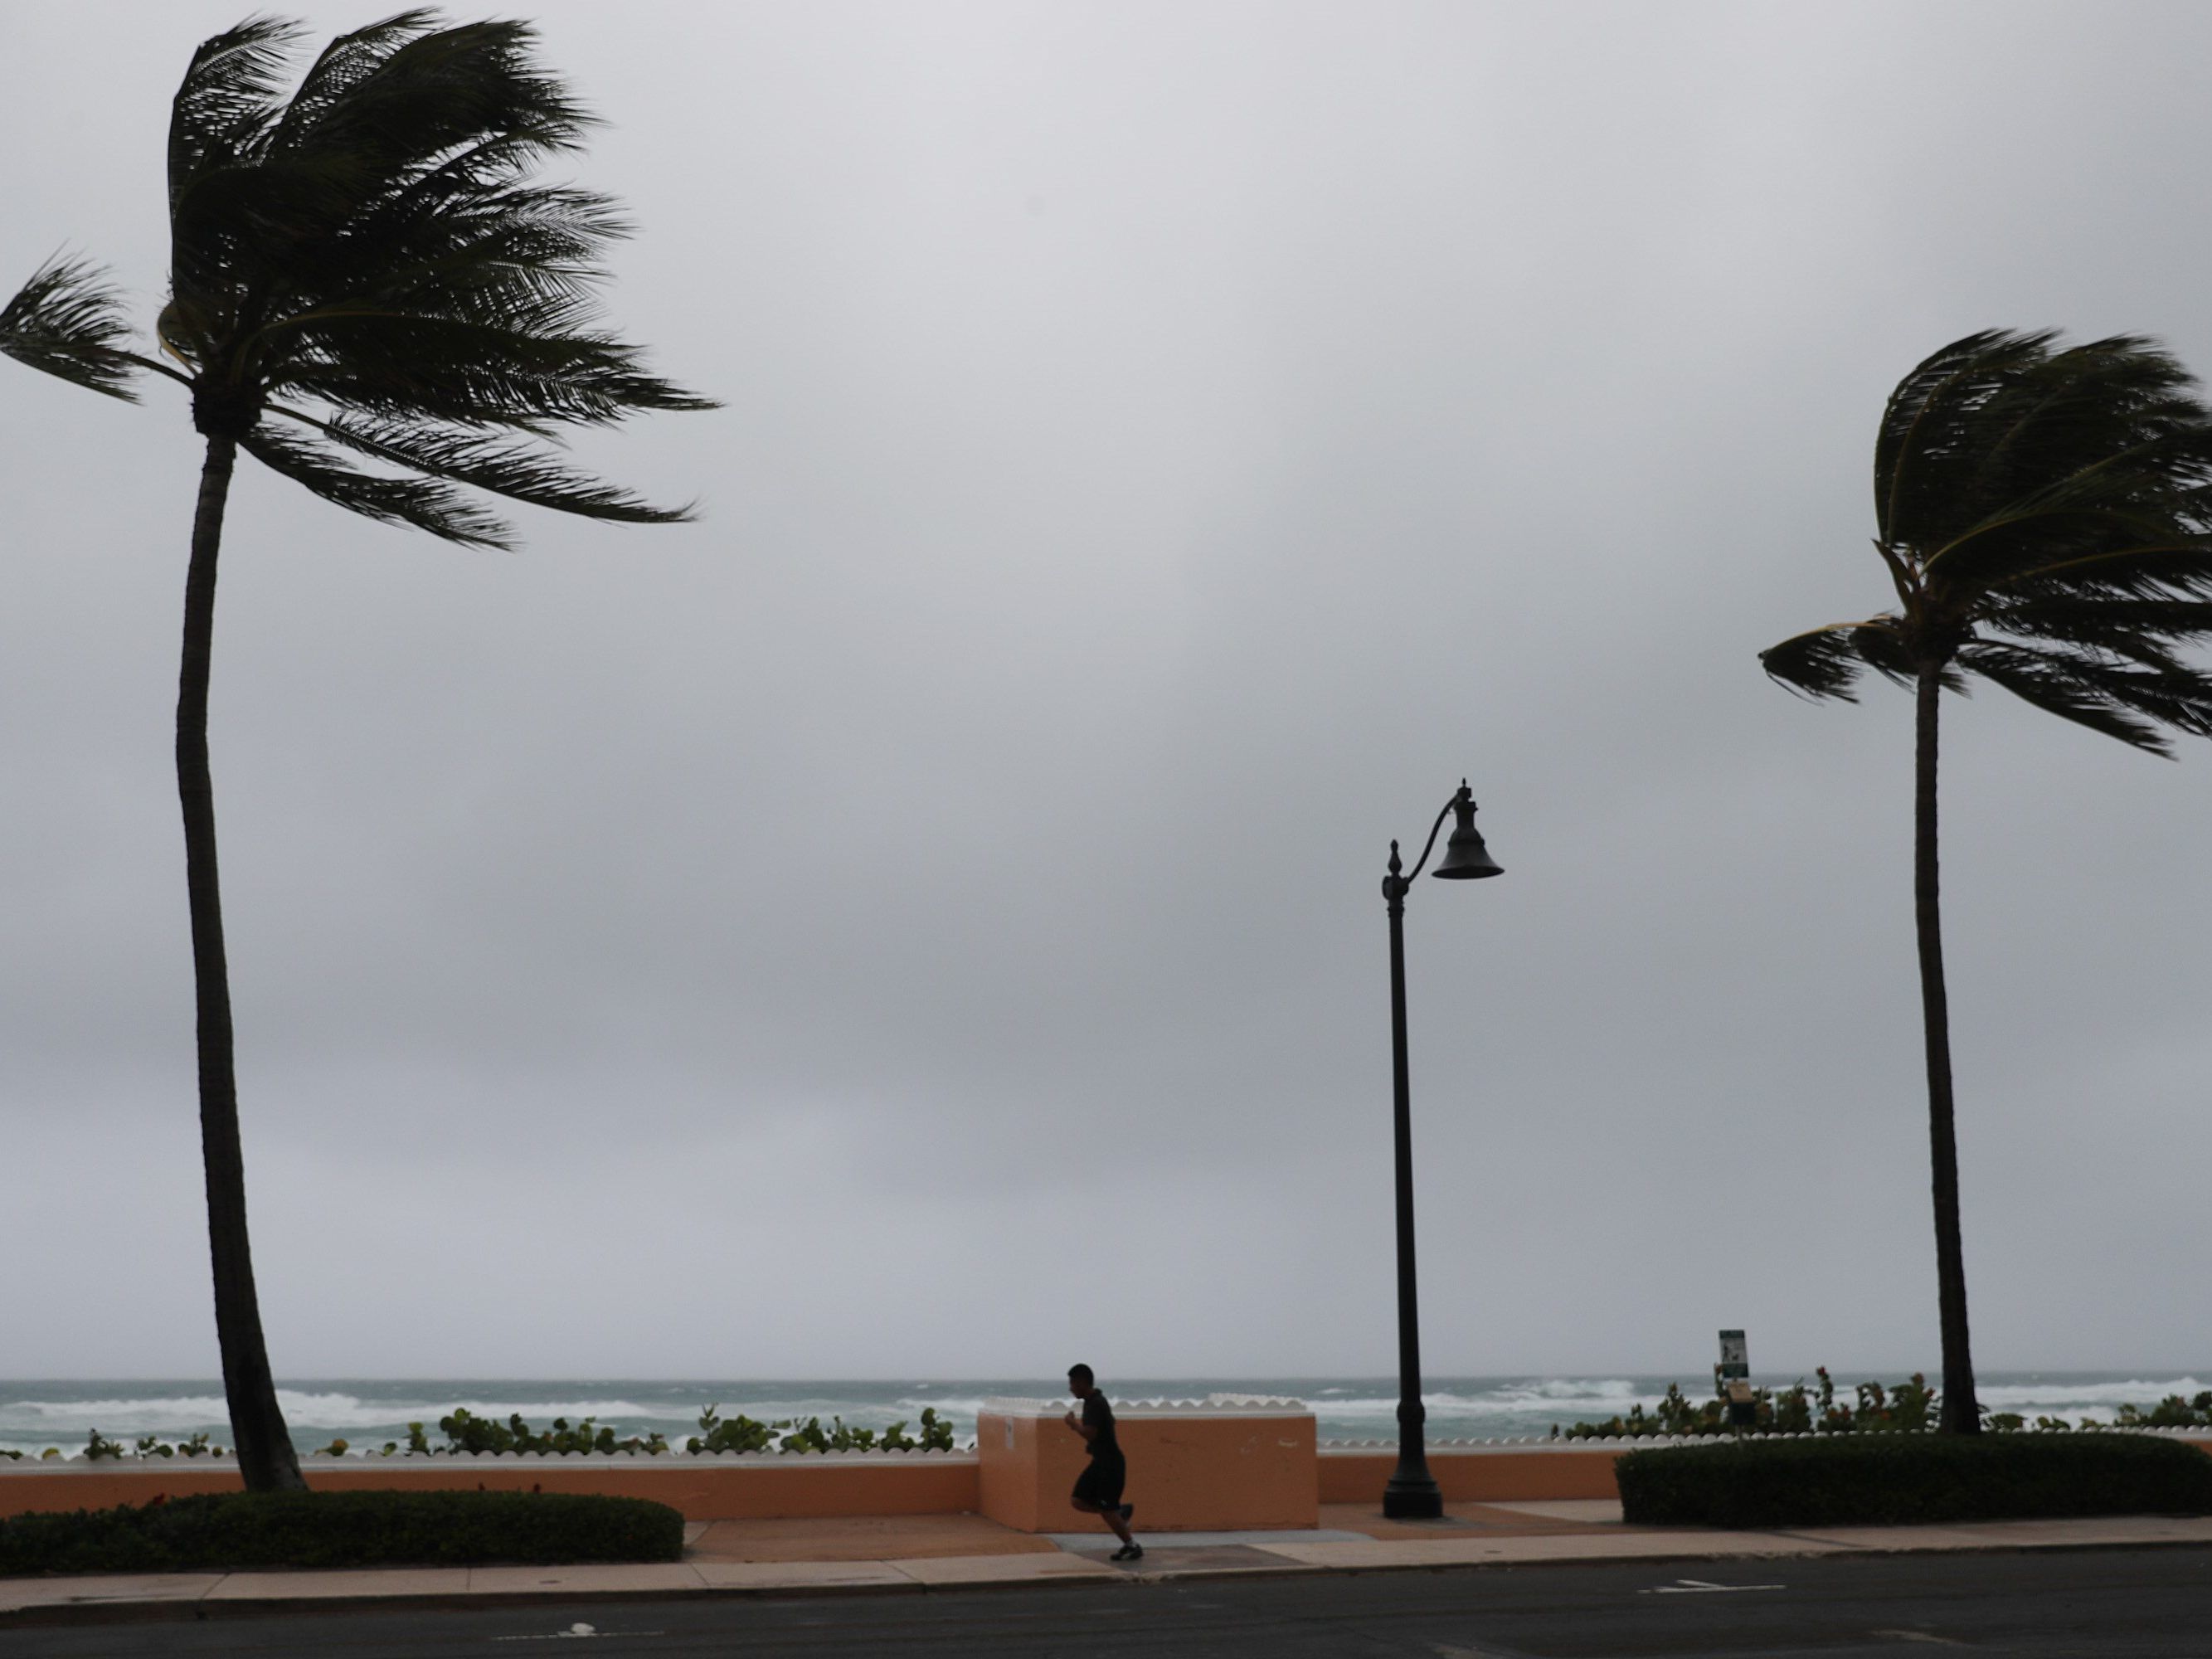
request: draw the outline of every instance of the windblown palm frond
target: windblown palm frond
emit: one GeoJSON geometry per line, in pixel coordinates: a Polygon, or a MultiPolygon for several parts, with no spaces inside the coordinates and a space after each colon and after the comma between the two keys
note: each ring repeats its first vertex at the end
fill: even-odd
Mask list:
{"type": "MultiPolygon", "coordinates": [[[[690,507],[656,507],[630,493],[561,463],[540,447],[471,436],[456,436],[428,424],[379,422],[363,416],[324,422],[297,416],[350,450],[432,477],[465,484],[523,502],[611,522],[660,523],[680,521],[690,514],[690,507]]],[[[293,411],[272,406],[279,415],[293,411]]]]}
{"type": "Polygon", "coordinates": [[[173,98],[169,143],[170,293],[155,334],[184,373],[127,353],[117,301],[91,267],[75,260],[50,263],[0,313],[0,350],[97,391],[128,398],[131,371],[150,367],[193,386],[195,422],[338,506],[470,544],[511,545],[511,535],[466,489],[614,522],[665,523],[690,518],[690,507],[658,507],[573,468],[544,442],[560,426],[613,424],[636,412],[715,407],[647,369],[642,351],[598,325],[605,252],[629,228],[607,197],[537,177],[541,163],[578,148],[594,120],[534,58],[534,31],[516,21],[444,26],[434,11],[418,7],[331,40],[285,97],[299,25],[256,17],[202,44],[173,98]],[[317,438],[271,432],[277,412],[412,482],[348,465],[317,438]]]}
{"type": "Polygon", "coordinates": [[[1833,697],[1856,702],[1856,684],[1861,668],[1870,666],[1893,677],[1894,668],[1884,666],[1897,653],[1893,617],[1881,617],[1858,623],[1830,625],[1794,636],[1759,653],[1765,672],[1789,689],[1811,697],[1833,697]]]}
{"type": "Polygon", "coordinates": [[[0,312],[0,351],[61,379],[126,401],[138,400],[131,379],[143,362],[119,347],[130,334],[117,295],[96,267],[79,259],[58,258],[41,267],[0,312]]]}
{"type": "Polygon", "coordinates": [[[504,522],[465,495],[434,480],[365,473],[344,465],[327,447],[266,424],[251,429],[240,441],[240,447],[264,465],[331,503],[377,520],[406,525],[459,544],[500,548],[513,547],[513,533],[504,522]]]}
{"type": "Polygon", "coordinates": [[[2165,753],[2157,726],[2197,733],[2212,679],[2178,650],[2212,637],[2212,418],[2185,368],[2149,341],[2124,336],[2063,348],[2054,333],[1990,331],[1946,345],[1904,378],[1885,409],[1876,445],[1877,545],[1901,602],[1894,613],[1787,640],[1760,656],[1771,677],[1808,696],[1849,698],[1858,671],[1869,666],[1903,684],[1932,664],[1954,690],[1977,672],[2036,705],[2138,746],[2165,753]]]}

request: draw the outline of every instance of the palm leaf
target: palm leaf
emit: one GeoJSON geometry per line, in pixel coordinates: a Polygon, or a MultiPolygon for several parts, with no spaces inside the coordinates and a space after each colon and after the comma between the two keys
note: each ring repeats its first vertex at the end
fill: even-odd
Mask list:
{"type": "Polygon", "coordinates": [[[143,362],[118,346],[130,334],[117,293],[99,269],[81,259],[58,258],[43,265],[0,310],[0,350],[33,368],[106,395],[133,402],[138,398],[131,380],[143,362]]]}
{"type": "Polygon", "coordinates": [[[1909,677],[1913,668],[1899,639],[1896,617],[1882,616],[1856,623],[1834,624],[1793,636],[1759,653],[1760,663],[1769,676],[1791,690],[1813,699],[1832,698],[1856,702],[1856,681],[1862,668],[1870,668],[1895,682],[1909,677]]]}
{"type": "Polygon", "coordinates": [[[1960,663],[2037,707],[2149,752],[2170,756],[2171,747],[2160,726],[2198,736],[2212,735],[2212,678],[2184,667],[2152,668],[2129,666],[2095,653],[2040,650],[1979,641],[1961,649],[1960,663]]]}
{"type": "Polygon", "coordinates": [[[240,162],[250,155],[276,118],[283,75],[292,47],[303,33],[300,25],[287,20],[258,16],[207,40],[197,50],[173,100],[168,153],[168,180],[173,214],[181,193],[208,172],[240,162]]]}
{"type": "Polygon", "coordinates": [[[514,545],[511,527],[470,498],[437,481],[368,474],[341,464],[329,448],[263,423],[239,438],[240,447],[273,470],[332,503],[373,520],[406,525],[462,544],[507,549],[514,545]]]}
{"type": "Polygon", "coordinates": [[[1970,482],[1980,447],[1972,440],[1979,414],[2004,391],[2009,372],[2045,351],[2052,334],[1988,330],[1947,344],[1922,362],[1900,381],[1886,406],[1876,435],[1875,476],[1878,536],[1886,544],[1923,542],[1923,524],[1940,517],[1972,493],[1970,482]]]}
{"type": "Polygon", "coordinates": [[[201,44],[173,99],[169,136],[170,292],[155,333],[186,373],[126,351],[120,306],[98,271],[77,260],[51,261],[0,313],[0,350],[75,382],[128,398],[132,372],[147,368],[191,385],[201,430],[233,439],[273,470],[346,509],[475,545],[509,545],[512,532],[465,489],[616,523],[669,523],[690,518],[690,507],[659,507],[520,438],[550,438],[563,426],[611,424],[642,410],[706,410],[717,405],[649,371],[641,351],[599,325],[605,250],[630,229],[609,198],[532,176],[546,157],[577,149],[594,119],[535,58],[536,33],[518,21],[441,27],[436,12],[418,6],[331,40],[307,66],[289,100],[283,84],[301,30],[283,20],[257,16],[201,44]],[[273,428],[264,419],[274,399],[319,437],[273,428]],[[404,475],[350,465],[349,450],[404,475]]]}
{"type": "Polygon", "coordinates": [[[313,425],[341,445],[372,458],[440,478],[478,488],[525,503],[611,522],[643,524],[686,522],[694,518],[693,507],[657,508],[630,492],[602,482],[540,451],[471,434],[361,418],[322,421],[281,406],[274,410],[313,425]]]}

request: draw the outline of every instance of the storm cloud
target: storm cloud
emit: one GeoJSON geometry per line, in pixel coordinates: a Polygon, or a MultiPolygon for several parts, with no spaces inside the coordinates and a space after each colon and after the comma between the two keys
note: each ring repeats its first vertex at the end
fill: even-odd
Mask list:
{"type": "MultiPolygon", "coordinates": [[[[646,418],[578,452],[655,498],[702,499],[698,525],[627,532],[532,515],[520,554],[471,553],[347,516],[248,464],[233,496],[218,612],[212,732],[254,1241],[271,1355],[279,1375],[1049,1376],[1079,1353],[1121,1374],[1386,1373],[1394,1364],[1383,860],[1469,778],[1502,880],[1416,887],[1407,918],[1425,1348],[1431,1371],[1703,1370],[1717,1326],[1747,1327],[1760,1367],[1935,1365],[1936,1299],[1910,898],[1910,698],[1875,684],[1858,707],[1804,705],[1764,680],[1754,653],[1787,633],[1881,605],[1869,487],[1875,419],[1897,377],[1939,343],[1985,325],[2149,333],[2212,369],[2211,14],[2164,5],[540,4],[543,52],[610,122],[575,172],[630,207],[610,313],[720,412],[646,418]]],[[[213,1375],[182,860],[168,747],[197,441],[167,385],[134,410],[0,362],[0,1375],[213,1375]]],[[[1989,690],[1946,709],[1945,868],[1966,1246],[1978,1359],[1993,1368],[2203,1364],[2212,751],[2160,764],[1989,690]]],[[[0,287],[65,244],[111,261],[146,322],[161,302],[167,100],[193,46],[237,5],[14,6],[0,75],[0,287]]],[[[295,6],[322,36],[372,14],[295,6]]]]}

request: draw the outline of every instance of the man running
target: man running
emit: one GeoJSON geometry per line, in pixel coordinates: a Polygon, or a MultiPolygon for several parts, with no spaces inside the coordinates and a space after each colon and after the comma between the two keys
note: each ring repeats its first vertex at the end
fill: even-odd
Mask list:
{"type": "Polygon", "coordinates": [[[1121,1501],[1127,1474],[1125,1459],[1116,1439],[1114,1413],[1104,1395],[1096,1388],[1091,1367],[1079,1364],[1072,1367],[1067,1376],[1071,1395],[1083,1403],[1080,1419],[1073,1410],[1064,1415],[1064,1422],[1086,1441],[1090,1461],[1073,1488],[1071,1501],[1075,1510],[1102,1516],[1122,1544],[1110,1559],[1118,1562],[1141,1559],[1145,1551],[1136,1543],[1127,1523],[1134,1505],[1121,1501]]]}

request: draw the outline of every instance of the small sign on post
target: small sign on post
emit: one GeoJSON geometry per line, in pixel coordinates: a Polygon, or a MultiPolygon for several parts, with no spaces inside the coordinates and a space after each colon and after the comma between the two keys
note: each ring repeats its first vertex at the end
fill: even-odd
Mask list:
{"type": "Polygon", "coordinates": [[[1728,1401],[1728,1419],[1731,1426],[1742,1428],[1756,1425],[1756,1406],[1750,1382],[1746,1333],[1741,1329],[1723,1329],[1718,1333],[1721,1358],[1716,1375],[1728,1401]]]}

